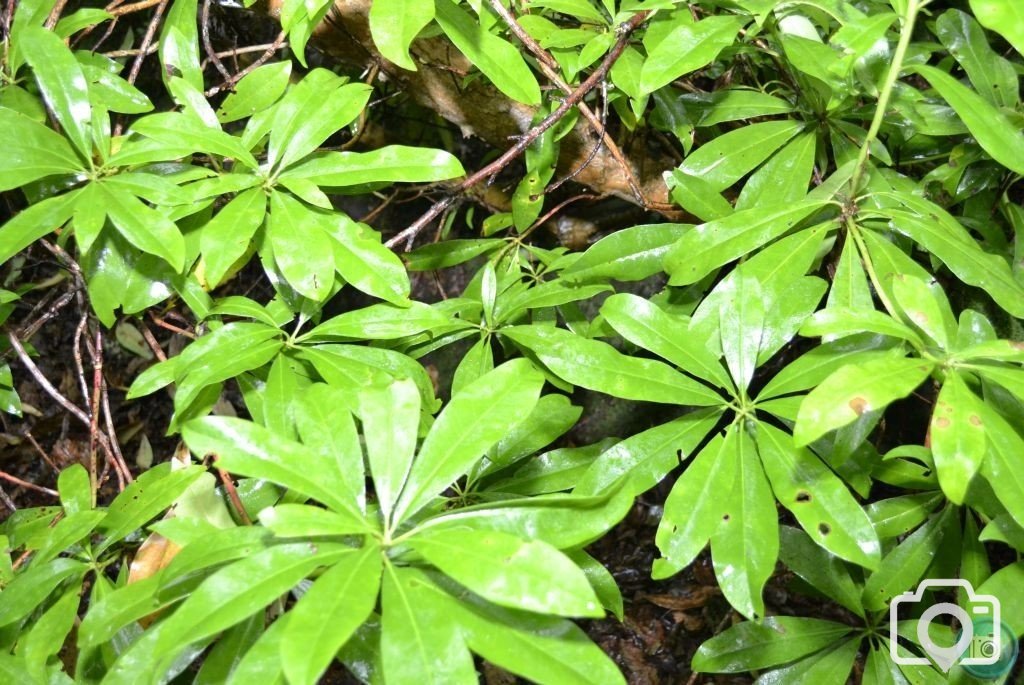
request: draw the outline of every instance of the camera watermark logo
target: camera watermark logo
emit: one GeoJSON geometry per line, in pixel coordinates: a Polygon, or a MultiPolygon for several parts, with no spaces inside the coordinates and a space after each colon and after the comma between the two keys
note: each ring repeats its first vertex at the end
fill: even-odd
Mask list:
{"type": "Polygon", "coordinates": [[[959,663],[967,672],[979,678],[994,679],[1008,672],[1016,660],[1018,649],[1016,637],[1008,627],[1001,622],[1001,606],[996,596],[976,594],[972,585],[965,579],[929,579],[921,582],[917,589],[894,598],[890,606],[890,656],[895,663],[903,665],[929,665],[929,658],[898,654],[898,608],[922,604],[925,592],[931,589],[943,590],[963,589],[968,610],[948,601],[927,606],[916,623],[916,638],[930,659],[945,673],[959,663]],[[941,616],[954,617],[961,627],[955,643],[947,647],[936,644],[929,632],[931,622],[941,616]]]}

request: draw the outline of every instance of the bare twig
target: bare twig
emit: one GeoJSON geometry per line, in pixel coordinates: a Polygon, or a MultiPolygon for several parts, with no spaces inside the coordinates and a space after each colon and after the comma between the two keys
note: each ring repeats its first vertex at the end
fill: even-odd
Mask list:
{"type": "MultiPolygon", "coordinates": [[[[650,12],[644,11],[635,15],[627,22],[621,25],[617,31],[619,37],[598,68],[578,87],[567,96],[556,110],[518,139],[516,144],[490,164],[471,175],[456,187],[456,193],[460,193],[477,184],[492,177],[506,167],[510,162],[518,157],[542,134],[561,119],[591,91],[602,82],[627,45],[630,36],[646,19],[650,12]]],[[[405,243],[405,249],[409,249],[416,236],[432,221],[453,205],[457,199],[457,194],[453,194],[437,203],[421,217],[386,243],[389,248],[405,243]]]]}
{"type": "Polygon", "coordinates": [[[169,0],[161,0],[156,6],[156,10],[147,28],[139,47],[140,52],[136,57],[133,63],[127,79],[129,83],[134,84],[141,70],[141,67],[149,48],[152,44],[157,29],[160,24],[164,13],[169,3],[169,0]]]}
{"type": "MultiPolygon", "coordinates": [[[[223,469],[217,468],[217,471],[227,494],[240,519],[246,525],[252,525],[252,522],[241,500],[234,483],[229,473],[223,469]]],[[[217,461],[216,455],[213,462],[217,461]]]]}
{"type": "Polygon", "coordinates": [[[52,489],[37,485],[21,479],[0,470],[0,478],[16,485],[52,496],[56,497],[58,496],[58,492],[52,489]]]}
{"type": "Polygon", "coordinates": [[[226,89],[231,89],[240,80],[245,76],[261,66],[271,58],[275,52],[287,46],[285,40],[286,32],[281,31],[273,43],[269,44],[262,55],[256,60],[245,68],[227,79],[224,83],[207,90],[204,94],[207,97],[211,97],[226,89]]]}
{"type": "Polygon", "coordinates": [[[126,5],[122,5],[118,4],[113,6],[108,6],[106,11],[113,16],[118,17],[153,7],[159,4],[163,0],[142,0],[138,2],[126,5]]]}
{"type": "Polygon", "coordinates": [[[97,329],[95,340],[95,348],[91,351],[93,364],[93,378],[92,397],[90,407],[89,469],[93,495],[93,507],[96,503],[96,495],[99,485],[97,451],[97,438],[99,434],[99,423],[101,390],[103,383],[102,369],[103,365],[101,332],[97,329]]]}
{"type": "Polygon", "coordinates": [[[90,419],[82,410],[62,395],[50,382],[30,358],[18,337],[12,332],[8,332],[8,338],[19,359],[36,381],[48,395],[86,426],[90,425],[90,419]]]}
{"type": "Polygon", "coordinates": [[[203,0],[201,15],[201,34],[203,46],[207,56],[224,78],[226,82],[234,82],[232,76],[224,66],[213,47],[210,36],[209,25],[209,20],[210,0],[203,0]]]}
{"type": "MultiPolygon", "coordinates": [[[[511,31],[536,58],[543,74],[566,95],[572,94],[572,89],[560,76],[558,63],[551,54],[542,47],[518,22],[515,16],[502,4],[501,0],[490,0],[491,7],[505,22],[511,31]]],[[[586,103],[581,102],[578,107],[581,114],[585,119],[621,168],[631,191],[637,201],[645,208],[652,208],[652,203],[647,199],[636,180],[631,164],[626,160],[621,150],[608,132],[604,124],[586,103]]],[[[597,153],[595,149],[590,158],[592,160],[597,153]]]]}

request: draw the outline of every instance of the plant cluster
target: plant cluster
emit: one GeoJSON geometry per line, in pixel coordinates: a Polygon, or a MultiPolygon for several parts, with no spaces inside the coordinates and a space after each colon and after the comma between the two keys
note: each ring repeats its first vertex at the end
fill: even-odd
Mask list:
{"type": "MultiPolygon", "coordinates": [[[[477,682],[475,656],[535,682],[625,683],[620,670],[571,619],[623,615],[623,601],[612,575],[585,549],[623,519],[637,496],[668,481],[652,577],[674,577],[708,548],[721,593],[742,620],[702,645],[691,664],[695,672],[760,674],[760,682],[925,683],[971,680],[964,671],[894,663],[890,653],[922,654],[914,620],[900,622],[899,645],[890,644],[888,604],[926,578],[960,578],[999,600],[1016,638],[1024,634],[1024,305],[1024,111],[1020,103],[1024,10],[1017,0],[529,0],[373,0],[368,24],[379,53],[403,69],[418,69],[416,37],[443,37],[469,59],[476,79],[535,114],[497,162],[467,175],[456,146],[359,145],[378,83],[306,63],[306,46],[334,5],[328,0],[284,0],[278,16],[292,59],[264,60],[210,88],[222,65],[209,49],[208,2],[164,0],[135,48],[106,55],[84,48],[83,37],[116,24],[120,8],[21,0],[6,19],[0,91],[0,188],[18,209],[0,228],[0,262],[10,265],[0,309],[9,331],[0,360],[0,409],[19,416],[18,364],[40,376],[25,330],[8,321],[34,289],[17,275],[25,252],[46,250],[70,272],[104,328],[174,303],[187,309],[200,335],[134,378],[128,400],[174,388],[171,424],[188,449],[136,477],[113,464],[124,487],[105,503],[96,454],[115,460],[117,434],[101,432],[102,403],[83,393],[92,462],[63,469],[56,484],[60,505],[20,508],[0,527],[0,673],[5,682],[316,682],[337,659],[365,683],[477,682]],[[673,207],[633,198],[673,219],[624,227],[579,250],[546,246],[537,229],[559,213],[560,148],[574,126],[592,126],[595,139],[651,134],[680,157],[664,178],[673,207]],[[662,406],[667,420],[629,437],[569,448],[557,443],[582,417],[569,396],[575,390],[662,406]],[[340,209],[339,195],[382,196],[395,183],[442,200],[392,241],[340,209]],[[454,204],[499,173],[515,175],[508,207],[456,227],[454,204]],[[783,569],[795,590],[837,608],[830,617],[776,615],[763,597],[767,581],[783,569]],[[451,269],[470,274],[461,292],[431,303],[413,300],[410,275],[451,269]],[[459,358],[445,403],[421,359],[443,349],[459,358]],[[214,414],[226,388],[240,397],[247,419],[214,414]],[[160,76],[144,88],[135,83],[152,45],[160,76]],[[242,275],[268,283],[263,300],[232,287],[242,275]],[[444,215],[433,242],[424,229],[444,215]],[[635,285],[659,283],[648,298],[635,285]]],[[[951,629],[932,624],[938,642],[953,643],[951,629]]]]}

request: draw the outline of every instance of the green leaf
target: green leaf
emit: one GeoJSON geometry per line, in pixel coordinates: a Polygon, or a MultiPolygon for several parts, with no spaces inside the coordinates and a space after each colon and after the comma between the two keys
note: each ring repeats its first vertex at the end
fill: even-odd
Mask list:
{"type": "Polygon", "coordinates": [[[717,496],[722,497],[720,524],[711,535],[712,559],[717,579],[725,597],[734,608],[748,618],[763,617],[765,610],[762,592],[765,584],[774,571],[779,549],[778,519],[773,496],[754,443],[741,426],[734,424],[727,432],[737,434],[729,447],[734,451],[735,468],[732,485],[717,492],[717,496]]]}
{"type": "Polygon", "coordinates": [[[1020,54],[1024,54],[1024,8],[1013,0],[969,0],[971,9],[978,20],[983,26],[1000,34],[1009,41],[1020,54]]]}
{"type": "Polygon", "coordinates": [[[1020,590],[1024,581],[1024,563],[1018,561],[997,571],[976,589],[976,594],[993,595],[1000,601],[1002,618],[1018,637],[1024,634],[1024,602],[1020,590]]]}
{"type": "Polygon", "coordinates": [[[518,345],[528,349],[557,376],[572,384],[626,399],[699,406],[714,406],[722,403],[722,398],[709,388],[677,372],[667,365],[657,361],[625,356],[606,343],[586,339],[561,329],[535,326],[515,326],[500,329],[500,334],[509,338],[518,345]]]}
{"type": "Polygon", "coordinates": [[[453,617],[470,648],[489,662],[537,683],[548,683],[562,685],[588,685],[595,682],[604,685],[624,685],[625,681],[615,664],[578,626],[565,619],[500,608],[469,595],[460,595],[459,602],[435,586],[432,590],[446,605],[446,616],[453,617]]]}
{"type": "Polygon", "coordinates": [[[224,100],[217,111],[218,120],[223,124],[245,119],[268,108],[283,95],[289,82],[292,64],[289,60],[262,65],[245,76],[235,84],[233,89],[224,100]]]}
{"type": "Polygon", "coordinates": [[[274,546],[237,561],[217,571],[199,585],[177,609],[162,623],[154,657],[177,653],[183,646],[212,636],[260,611],[319,567],[334,563],[357,552],[351,548],[321,542],[316,544],[308,543],[293,543],[274,546]]]}
{"type": "Polygon", "coordinates": [[[350,152],[322,152],[290,168],[279,177],[283,181],[296,178],[308,179],[319,186],[330,187],[345,187],[376,183],[413,182],[420,183],[440,181],[463,176],[465,172],[460,161],[451,154],[442,150],[394,145],[389,145],[366,153],[350,152]]]}
{"type": "Polygon", "coordinates": [[[914,586],[922,576],[937,554],[943,542],[949,521],[954,513],[954,508],[948,506],[943,512],[934,516],[916,531],[905,539],[884,557],[877,570],[867,578],[863,595],[864,607],[869,611],[880,611],[886,608],[892,598],[914,586]]]}
{"type": "Polygon", "coordinates": [[[354,516],[347,510],[340,514],[320,507],[303,504],[279,504],[262,508],[258,513],[259,522],[279,538],[302,538],[344,536],[365,533],[368,521],[361,517],[354,516]]]}
{"type": "Polygon", "coordinates": [[[49,658],[60,652],[76,620],[81,599],[80,595],[81,589],[76,586],[67,591],[50,606],[29,630],[19,638],[18,647],[19,654],[24,657],[28,671],[33,674],[36,682],[46,682],[46,664],[49,658]]]}
{"type": "Polygon", "coordinates": [[[1024,138],[1019,127],[1002,112],[976,93],[961,84],[955,79],[937,68],[923,65],[915,65],[912,70],[925,78],[954,109],[982,148],[999,163],[1019,174],[1024,174],[1024,138]]]}
{"type": "Polygon", "coordinates": [[[281,642],[291,616],[286,613],[269,625],[234,667],[227,681],[228,685],[246,685],[250,683],[272,683],[277,684],[286,682],[281,661],[281,642]]]}
{"type": "Polygon", "coordinates": [[[704,548],[719,526],[727,504],[724,494],[730,491],[737,477],[739,450],[734,445],[741,436],[737,431],[728,431],[724,439],[716,435],[693,460],[673,486],[666,500],[662,517],[656,536],[656,544],[663,558],[654,560],[652,578],[659,579],[669,577],[689,565],[704,548]]]}
{"type": "MultiPolygon", "coordinates": [[[[403,306],[408,304],[411,287],[408,275],[399,257],[381,243],[380,234],[365,224],[353,222],[344,217],[334,215],[326,232],[333,238],[335,268],[343,279],[358,290],[396,305],[403,306]]],[[[447,246],[450,242],[438,243],[447,246]]]]}
{"type": "Polygon", "coordinates": [[[983,289],[1004,309],[1015,316],[1024,316],[1024,285],[1016,280],[1006,260],[999,256],[984,251],[956,219],[932,203],[911,207],[916,210],[926,208],[928,218],[899,210],[887,210],[886,214],[891,218],[893,227],[911,238],[944,263],[960,280],[983,289]]]}
{"type": "Polygon", "coordinates": [[[8,190],[23,186],[48,176],[73,174],[82,171],[82,164],[65,138],[49,128],[12,109],[0,106],[0,128],[6,132],[4,148],[5,162],[0,171],[0,190],[8,190]]]}
{"type": "Polygon", "coordinates": [[[736,211],[787,201],[795,202],[805,197],[814,169],[817,137],[812,133],[801,133],[790,141],[766,163],[751,176],[744,186],[736,203],[736,211]]]}
{"type": "Polygon", "coordinates": [[[914,330],[886,314],[873,309],[867,310],[854,310],[843,307],[833,307],[817,312],[800,327],[800,334],[809,337],[837,338],[868,333],[883,335],[910,342],[920,347],[924,347],[924,342],[914,330]]]}
{"type": "Polygon", "coordinates": [[[0,265],[37,240],[60,228],[72,217],[77,193],[71,192],[41,200],[30,205],[0,227],[0,265]]]}
{"type": "Polygon", "coordinates": [[[703,409],[690,412],[681,417],[642,432],[620,442],[601,453],[579,480],[573,492],[580,495],[598,495],[624,476],[628,479],[622,487],[634,495],[639,495],[658,484],[685,459],[689,458],[718,422],[721,416],[721,409],[703,409]]]}
{"type": "Polygon", "coordinates": [[[459,628],[451,619],[449,607],[437,601],[432,584],[422,571],[409,567],[396,567],[388,563],[385,568],[381,597],[382,623],[380,648],[385,683],[399,685],[475,685],[478,681],[472,658],[459,628]]]}
{"type": "MultiPolygon", "coordinates": [[[[535,453],[554,441],[573,427],[582,413],[583,408],[572,404],[564,395],[552,394],[542,396],[527,418],[499,441],[488,456],[488,460],[496,465],[506,466],[535,453]]],[[[476,380],[483,372],[469,381],[476,380]]]]}
{"type": "Polygon", "coordinates": [[[151,208],[134,195],[104,183],[98,184],[99,194],[111,222],[123,237],[130,243],[144,252],[155,255],[163,259],[177,272],[184,270],[186,256],[184,239],[176,224],[159,211],[151,208]]]}
{"type": "Polygon", "coordinates": [[[418,68],[409,53],[409,47],[421,30],[434,19],[434,7],[432,3],[419,0],[377,0],[372,4],[369,14],[369,24],[374,43],[383,56],[402,68],[414,71],[418,68]]]}
{"type": "Polygon", "coordinates": [[[333,661],[338,651],[372,612],[376,605],[381,580],[382,564],[381,549],[375,544],[368,544],[362,549],[343,558],[317,578],[291,611],[289,621],[281,642],[281,656],[284,673],[292,683],[316,683],[333,661]]]}
{"type": "Polygon", "coordinates": [[[952,336],[956,334],[954,317],[947,302],[939,300],[924,281],[908,274],[901,274],[893,277],[892,288],[896,303],[901,310],[905,319],[944,349],[949,349],[952,336]]]}
{"type": "Polygon", "coordinates": [[[89,475],[85,468],[82,464],[75,463],[61,470],[57,482],[57,488],[60,495],[61,503],[67,515],[89,510],[93,507],[92,501],[93,493],[89,475]]]}
{"type": "Polygon", "coordinates": [[[276,106],[271,124],[267,163],[270,167],[279,171],[286,168],[315,150],[334,133],[354,120],[365,107],[373,89],[362,83],[346,84],[344,79],[322,68],[317,68],[306,74],[300,82],[292,88],[276,106]]]}
{"type": "Polygon", "coordinates": [[[173,368],[177,373],[178,388],[175,397],[175,407],[178,412],[187,409],[205,387],[237,376],[246,371],[261,367],[278,355],[283,343],[279,339],[281,332],[276,328],[253,322],[232,322],[193,342],[182,352],[173,368]]]}
{"type": "Polygon", "coordinates": [[[769,398],[781,396],[809,389],[817,385],[838,369],[851,364],[858,364],[872,359],[898,355],[900,348],[885,347],[887,340],[866,334],[855,336],[849,336],[815,347],[791,362],[770,380],[758,394],[759,402],[769,398]]]}
{"type": "Polygon", "coordinates": [[[805,448],[795,448],[791,436],[766,423],[758,423],[756,439],[761,461],[776,497],[792,513],[814,541],[837,556],[870,569],[876,568],[881,558],[881,547],[871,521],[843,483],[820,459],[805,448]]]}
{"type": "Polygon", "coordinates": [[[30,614],[64,581],[70,578],[80,579],[89,569],[87,565],[79,561],[68,558],[58,558],[40,566],[34,566],[16,576],[4,587],[4,592],[0,594],[0,627],[8,626],[22,620],[30,614]]]}
{"type": "Polygon", "coordinates": [[[501,365],[459,391],[437,418],[423,443],[395,507],[393,520],[397,525],[420,510],[463,474],[493,445],[527,416],[537,402],[544,382],[543,376],[526,359],[517,359],[501,365]]]}
{"type": "Polygon", "coordinates": [[[441,571],[480,596],[499,605],[540,613],[573,616],[602,617],[604,611],[583,571],[566,556],[542,540],[525,541],[506,533],[455,528],[450,530],[433,530],[414,535],[409,540],[410,545],[441,571]]]}
{"type": "Polygon", "coordinates": [[[539,105],[541,101],[540,89],[535,76],[518,49],[508,42],[494,35],[451,0],[434,0],[437,23],[452,42],[469,60],[483,72],[500,91],[512,99],[527,105],[539,105]]]}
{"type": "Polygon", "coordinates": [[[956,504],[963,504],[972,479],[979,470],[986,451],[985,427],[977,407],[980,402],[957,372],[949,372],[936,400],[929,428],[932,452],[940,485],[946,497],[956,504]]]}
{"type": "Polygon", "coordinates": [[[314,498],[355,520],[363,516],[351,499],[347,485],[338,471],[336,463],[331,463],[298,443],[278,436],[260,425],[230,417],[211,416],[190,421],[183,426],[182,434],[189,447],[198,454],[216,454],[219,459],[218,466],[236,474],[265,479],[314,498]]]}
{"type": "Polygon", "coordinates": [[[32,67],[40,91],[57,120],[83,159],[91,160],[93,156],[92,112],[86,80],[81,65],[61,39],[54,33],[40,26],[29,26],[23,28],[19,36],[18,46],[27,63],[32,67]]]}
{"type": "Polygon", "coordinates": [[[865,613],[861,601],[862,589],[851,575],[850,566],[817,544],[802,530],[787,526],[780,526],[780,561],[793,572],[813,587],[857,615],[863,617],[865,613]]]}
{"type": "Polygon", "coordinates": [[[203,254],[204,278],[209,288],[214,288],[224,280],[233,265],[244,256],[256,232],[262,224],[267,210],[266,194],[259,188],[252,188],[239,194],[226,205],[200,230],[200,246],[203,254]]]}
{"type": "Polygon", "coordinates": [[[843,308],[855,310],[869,310],[874,308],[873,299],[856,241],[851,238],[845,240],[840,257],[829,292],[827,303],[827,308],[843,308]]]}
{"type": "Polygon", "coordinates": [[[204,469],[196,465],[180,469],[172,469],[171,463],[164,463],[145,471],[138,479],[128,485],[114,500],[109,506],[106,517],[100,525],[105,537],[95,550],[97,554],[134,532],[170,507],[178,497],[204,473],[204,469]]]}
{"type": "Polygon", "coordinates": [[[834,683],[846,681],[850,676],[861,643],[861,639],[848,639],[835,646],[822,651],[809,657],[765,674],[759,679],[766,685],[788,685],[798,683],[834,683]]]}
{"type": "Polygon", "coordinates": [[[708,673],[739,673],[763,669],[796,660],[825,648],[852,632],[852,627],[821,619],[784,616],[770,616],[761,621],[745,621],[734,626],[704,642],[694,656],[692,664],[694,671],[708,673]]]}
{"type": "Polygon", "coordinates": [[[361,393],[359,402],[368,462],[374,483],[374,489],[384,520],[389,522],[392,509],[409,475],[417,442],[417,434],[420,417],[420,395],[415,383],[410,380],[400,380],[382,388],[372,388],[361,393]]]}
{"type": "Polygon", "coordinates": [[[941,42],[961,65],[979,94],[995,106],[1014,107],[1019,100],[1018,77],[1011,63],[997,54],[990,46],[987,37],[978,22],[966,13],[953,9],[943,13],[936,21],[936,32],[941,42]]]}
{"type": "MultiPolygon", "coordinates": [[[[701,179],[708,184],[711,190],[718,192],[726,189],[760,164],[801,131],[804,126],[800,121],[786,120],[763,122],[741,127],[717,137],[700,147],[686,158],[678,170],[684,174],[701,179]]],[[[806,194],[806,185],[810,178],[809,174],[804,180],[804,189],[791,200],[796,201],[803,199],[806,194]]],[[[768,206],[781,204],[783,198],[773,195],[768,202],[768,206]]],[[[747,208],[738,206],[737,210],[747,208]]],[[[679,46],[672,46],[676,51],[679,46]]]]}
{"type": "Polygon", "coordinates": [[[412,302],[406,307],[400,307],[389,304],[379,304],[361,308],[333,317],[313,329],[301,338],[315,340],[336,338],[360,340],[384,340],[405,337],[446,325],[450,322],[447,316],[438,309],[419,302],[412,302]]]}
{"type": "Polygon", "coordinates": [[[332,246],[329,236],[320,228],[314,216],[320,211],[308,207],[287,194],[279,191],[270,194],[270,214],[267,223],[269,240],[275,263],[288,283],[300,294],[320,303],[331,294],[335,270],[332,246]]]}
{"type": "Polygon", "coordinates": [[[758,117],[785,114],[793,111],[792,105],[784,99],[758,91],[734,87],[726,89],[716,89],[708,93],[701,92],[684,94],[679,98],[686,106],[687,110],[694,110],[696,114],[695,127],[708,127],[727,122],[758,117]]]}
{"type": "Polygon", "coordinates": [[[991,486],[997,497],[1018,525],[1024,526],[1024,475],[1018,467],[1019,454],[1024,454],[1024,440],[1013,426],[987,403],[979,403],[977,408],[980,412],[988,442],[989,448],[982,465],[982,473],[991,486]]]}
{"type": "Polygon", "coordinates": [[[542,540],[558,549],[580,548],[594,541],[622,519],[633,504],[634,496],[627,491],[613,486],[607,489],[599,496],[587,497],[575,495],[553,494],[506,500],[500,502],[466,507],[430,519],[420,529],[460,529],[493,530],[507,533],[524,540],[542,540]]]}
{"type": "Polygon", "coordinates": [[[880,539],[884,540],[899,537],[909,532],[925,521],[942,499],[941,493],[928,492],[919,494],[894,497],[873,502],[866,507],[866,511],[880,539]]]}
{"type": "Polygon", "coordinates": [[[733,43],[737,33],[747,20],[737,16],[712,16],[691,24],[679,24],[651,50],[641,72],[641,87],[644,92],[650,93],[684,75],[706,66],[715,59],[722,50],[733,43]]]}
{"type": "Polygon", "coordinates": [[[162,67],[161,74],[169,90],[174,79],[179,77],[195,91],[201,93],[204,89],[203,71],[199,56],[198,5],[197,0],[175,0],[171,5],[163,26],[159,42],[159,54],[162,67]]]}
{"type": "Polygon", "coordinates": [[[209,125],[193,113],[173,112],[164,112],[147,116],[132,123],[132,131],[165,144],[183,145],[196,152],[211,153],[239,161],[251,169],[257,169],[259,164],[238,138],[209,125]]]}
{"type": "Polygon", "coordinates": [[[603,279],[612,279],[629,282],[641,280],[661,271],[662,262],[670,247],[693,226],[685,224],[650,224],[631,227],[615,231],[604,237],[591,246],[562,273],[562,278],[568,281],[581,282],[603,279]]]}
{"type": "Polygon", "coordinates": [[[761,285],[756,277],[739,274],[722,287],[723,301],[720,310],[720,332],[722,349],[733,380],[740,391],[745,393],[753,377],[756,366],[766,322],[766,314],[763,302],[761,285]]]}
{"type": "Polygon", "coordinates": [[[670,275],[670,285],[687,285],[695,283],[716,269],[752,251],[781,236],[821,206],[819,201],[805,200],[800,202],[766,208],[760,207],[736,212],[727,217],[702,224],[687,233],[671,247],[665,258],[665,269],[670,275]]]}
{"type": "Polygon", "coordinates": [[[680,331],[686,331],[689,325],[689,318],[671,315],[647,300],[632,294],[623,293],[610,296],[602,305],[601,313],[612,327],[627,340],[671,362],[683,370],[723,388],[730,388],[729,378],[718,359],[711,353],[702,341],[692,336],[680,335],[680,331]]]}
{"type": "Polygon", "coordinates": [[[881,358],[844,366],[833,373],[809,393],[802,403],[794,433],[796,446],[807,445],[830,431],[846,426],[868,412],[884,409],[888,404],[909,394],[928,377],[934,365],[926,360],[911,358],[881,358]]]}
{"type": "Polygon", "coordinates": [[[365,480],[362,447],[348,403],[348,391],[318,382],[305,390],[295,399],[294,414],[297,428],[304,446],[326,462],[333,462],[344,486],[340,495],[350,497],[361,511],[365,509],[365,480]]]}

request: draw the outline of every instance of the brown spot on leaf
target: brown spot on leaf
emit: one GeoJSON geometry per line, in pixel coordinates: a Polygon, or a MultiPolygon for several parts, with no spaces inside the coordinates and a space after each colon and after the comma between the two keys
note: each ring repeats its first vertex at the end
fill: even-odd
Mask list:
{"type": "Polygon", "coordinates": [[[945,417],[936,417],[935,424],[938,428],[943,429],[947,428],[950,424],[950,420],[945,417]]]}
{"type": "Polygon", "coordinates": [[[849,407],[859,416],[864,414],[869,408],[869,402],[863,397],[858,396],[853,398],[849,402],[849,407]]]}
{"type": "Polygon", "coordinates": [[[968,421],[973,426],[981,426],[983,422],[982,422],[981,418],[977,415],[970,415],[968,421]]]}

